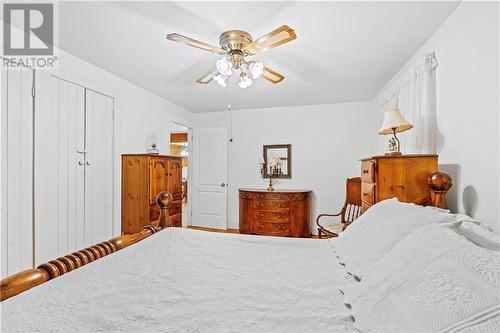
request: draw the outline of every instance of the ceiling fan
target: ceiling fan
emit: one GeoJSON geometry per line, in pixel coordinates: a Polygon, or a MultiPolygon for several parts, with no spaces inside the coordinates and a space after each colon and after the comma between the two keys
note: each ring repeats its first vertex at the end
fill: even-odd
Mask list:
{"type": "Polygon", "coordinates": [[[252,85],[253,81],[261,76],[268,81],[274,84],[281,82],[284,78],[284,76],[269,68],[264,66],[262,62],[258,62],[251,60],[246,60],[245,58],[281,45],[296,39],[296,35],[293,29],[286,25],[280,27],[254,41],[249,33],[241,30],[230,30],[221,34],[219,40],[220,47],[215,46],[175,33],[168,34],[167,39],[172,41],[184,43],[191,46],[223,56],[216,61],[216,66],[196,81],[201,84],[206,84],[214,80],[221,86],[226,87],[226,81],[233,71],[240,71],[240,78],[239,87],[246,88],[252,85]]]}

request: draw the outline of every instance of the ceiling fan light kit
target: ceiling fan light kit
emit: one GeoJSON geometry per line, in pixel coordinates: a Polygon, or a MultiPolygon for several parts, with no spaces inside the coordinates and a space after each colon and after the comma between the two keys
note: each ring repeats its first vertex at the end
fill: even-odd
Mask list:
{"type": "Polygon", "coordinates": [[[296,39],[296,34],[289,26],[283,25],[277,29],[254,41],[249,33],[241,30],[230,30],[221,34],[219,40],[220,48],[176,33],[168,34],[167,39],[173,41],[178,42],[223,56],[216,61],[216,66],[196,81],[201,84],[207,84],[213,80],[223,87],[227,87],[227,78],[232,75],[233,71],[239,71],[240,80],[238,84],[243,89],[252,85],[253,81],[261,77],[274,84],[281,82],[284,78],[284,76],[271,69],[264,66],[262,62],[258,62],[251,60],[247,61],[245,58],[270,49],[296,39]]]}

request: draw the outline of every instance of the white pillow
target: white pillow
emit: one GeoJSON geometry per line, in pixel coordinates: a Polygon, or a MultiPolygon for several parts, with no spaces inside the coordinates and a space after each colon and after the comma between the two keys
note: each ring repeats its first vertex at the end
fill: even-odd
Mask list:
{"type": "Polygon", "coordinates": [[[345,300],[351,307],[355,323],[360,330],[370,332],[500,332],[500,252],[483,248],[474,244],[456,232],[456,226],[449,224],[431,224],[420,228],[398,244],[369,270],[363,280],[354,287],[344,288],[345,300]]]}
{"type": "Polygon", "coordinates": [[[462,220],[455,223],[456,231],[468,239],[472,242],[482,247],[492,250],[500,251],[500,236],[494,233],[489,226],[484,224],[480,224],[474,220],[462,220]]]}
{"type": "Polygon", "coordinates": [[[361,279],[372,264],[381,258],[393,247],[411,232],[426,224],[440,222],[451,222],[455,219],[449,211],[433,207],[424,207],[409,203],[403,203],[394,198],[379,202],[370,208],[337,237],[331,239],[332,245],[341,263],[345,265],[348,272],[356,277],[361,279]]]}

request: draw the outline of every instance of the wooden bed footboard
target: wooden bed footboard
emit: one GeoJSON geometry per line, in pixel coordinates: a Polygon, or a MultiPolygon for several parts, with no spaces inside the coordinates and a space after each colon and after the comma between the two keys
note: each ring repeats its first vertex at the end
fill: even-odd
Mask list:
{"type": "Polygon", "coordinates": [[[156,196],[156,202],[160,208],[160,216],[158,221],[155,225],[147,226],[139,233],[128,235],[122,235],[75,252],[40,265],[37,268],[25,270],[7,277],[0,281],[0,302],[9,298],[64,274],[65,274],[105,256],[138,242],[163,229],[171,226],[168,210],[173,200],[172,195],[167,192],[162,192],[156,196]]]}

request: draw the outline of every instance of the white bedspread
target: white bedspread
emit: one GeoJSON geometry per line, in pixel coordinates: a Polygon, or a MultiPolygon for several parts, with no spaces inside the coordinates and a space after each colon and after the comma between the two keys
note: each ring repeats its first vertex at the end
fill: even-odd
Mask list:
{"type": "Polygon", "coordinates": [[[85,266],[1,303],[2,332],[24,331],[103,332],[123,331],[134,332],[349,332],[356,331],[352,324],[349,311],[344,304],[343,297],[338,290],[341,285],[353,282],[338,263],[328,240],[295,239],[211,233],[175,228],[169,228],[137,244],[85,266]]]}

